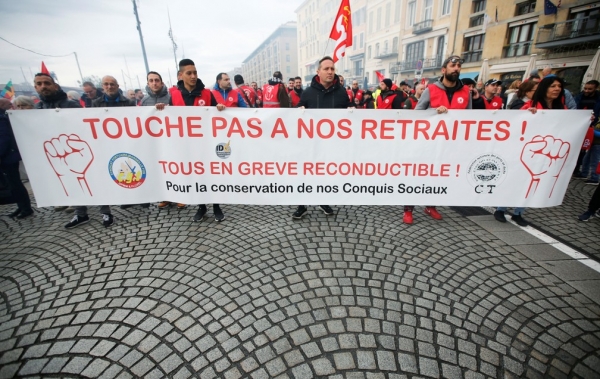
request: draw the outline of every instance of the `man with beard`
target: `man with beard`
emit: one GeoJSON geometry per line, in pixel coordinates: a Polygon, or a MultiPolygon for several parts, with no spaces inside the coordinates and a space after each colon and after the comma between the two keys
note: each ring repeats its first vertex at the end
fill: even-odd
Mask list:
{"type": "MultiPolygon", "coordinates": [[[[198,78],[197,71],[195,64],[191,59],[184,59],[179,62],[178,81],[177,86],[170,89],[171,98],[168,105],[181,106],[215,106],[220,112],[226,108],[224,104],[219,104],[212,94],[210,90],[206,89],[202,81],[198,78]]],[[[205,217],[207,212],[207,208],[205,204],[201,204],[193,218],[194,222],[202,221],[205,217]]],[[[213,209],[216,222],[220,222],[225,218],[219,204],[213,204],[213,209]]],[[[164,109],[164,103],[161,106],[157,105],[158,110],[164,109]]]]}
{"type": "MultiPolygon", "coordinates": [[[[326,56],[320,60],[316,75],[313,78],[310,86],[303,91],[298,107],[300,108],[319,109],[345,109],[353,106],[349,101],[346,91],[340,83],[339,77],[335,73],[335,67],[332,57],[326,56]]],[[[307,206],[301,204],[291,216],[295,219],[301,219],[307,212],[307,206]]],[[[333,215],[335,211],[328,205],[320,205],[319,208],[327,215],[333,215]]]]}
{"type": "Polygon", "coordinates": [[[474,109],[478,109],[497,110],[502,109],[503,103],[502,98],[496,95],[498,89],[501,84],[501,81],[494,79],[490,79],[484,83],[484,93],[476,99],[473,95],[472,108],[474,109]]]}
{"type": "Polygon", "coordinates": [[[263,87],[263,108],[290,108],[289,96],[288,92],[283,82],[282,75],[280,71],[275,71],[273,75],[263,87]]]}
{"type": "Polygon", "coordinates": [[[363,90],[359,89],[359,85],[357,80],[353,80],[352,85],[352,87],[350,91],[348,91],[348,95],[352,103],[356,104],[355,100],[358,99],[360,104],[362,105],[364,92],[363,90]]]}
{"type": "Polygon", "coordinates": [[[381,92],[376,101],[377,109],[402,109],[403,107],[404,98],[400,92],[391,90],[393,83],[391,79],[385,78],[379,85],[381,92]]]}
{"type": "MultiPolygon", "coordinates": [[[[443,62],[442,69],[442,77],[436,82],[427,86],[415,108],[417,110],[423,110],[433,108],[440,114],[447,113],[449,109],[472,109],[472,100],[469,87],[463,84],[459,79],[462,64],[464,61],[460,56],[451,56],[443,62]]],[[[404,211],[403,222],[409,224],[413,224],[413,214],[414,206],[405,206],[404,211]]],[[[437,210],[435,206],[426,206],[424,212],[436,220],[441,220],[442,216],[437,210]]]]}
{"type": "MultiPolygon", "coordinates": [[[[37,73],[34,79],[34,83],[35,89],[38,93],[40,100],[34,105],[35,109],[75,108],[80,108],[82,107],[80,103],[69,99],[67,94],[56,84],[51,76],[43,73],[37,73]]],[[[93,87],[93,83],[87,82],[83,84],[84,90],[89,91],[90,95],[103,95],[102,92],[94,87],[92,92],[89,86],[93,87]]],[[[53,209],[59,211],[67,210],[71,211],[72,208],[64,206],[58,206],[53,209]]],[[[87,99],[90,105],[91,107],[91,101],[89,97],[87,99]]]]}
{"type": "Polygon", "coordinates": [[[234,81],[241,94],[248,106],[252,108],[256,108],[256,92],[250,87],[244,84],[244,78],[238,74],[234,76],[234,81]]]}
{"type": "Polygon", "coordinates": [[[248,106],[246,102],[244,101],[243,96],[237,89],[233,89],[228,74],[224,73],[219,73],[216,78],[216,82],[211,92],[213,96],[216,100],[218,104],[222,104],[228,107],[238,107],[247,108],[248,106]]]}
{"type": "Polygon", "coordinates": [[[299,77],[295,77],[294,82],[294,87],[292,91],[290,93],[290,98],[291,106],[295,109],[300,101],[303,90],[302,85],[302,79],[299,77]]]}
{"type": "Polygon", "coordinates": [[[259,108],[263,106],[262,102],[263,100],[263,96],[262,89],[260,88],[258,88],[258,86],[256,82],[252,82],[251,84],[251,88],[255,91],[256,95],[256,107],[259,108]]]}

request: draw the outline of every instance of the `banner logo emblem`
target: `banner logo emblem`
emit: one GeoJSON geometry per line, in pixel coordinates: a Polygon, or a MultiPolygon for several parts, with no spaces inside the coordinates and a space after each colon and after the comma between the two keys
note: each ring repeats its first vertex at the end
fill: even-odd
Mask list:
{"type": "Polygon", "coordinates": [[[142,185],[146,178],[146,170],[142,161],[133,155],[128,153],[118,153],[111,158],[108,165],[109,174],[114,182],[120,186],[129,189],[133,189],[142,185]]]}
{"type": "Polygon", "coordinates": [[[216,146],[215,151],[217,156],[222,159],[228,159],[231,154],[230,140],[226,143],[220,143],[216,146]]]}
{"type": "Polygon", "coordinates": [[[489,188],[490,191],[486,190],[484,193],[492,193],[490,190],[502,183],[506,176],[507,172],[507,166],[504,160],[499,156],[492,154],[484,154],[472,161],[467,172],[467,177],[471,185],[475,186],[476,192],[480,193],[484,192],[477,189],[489,188]]]}

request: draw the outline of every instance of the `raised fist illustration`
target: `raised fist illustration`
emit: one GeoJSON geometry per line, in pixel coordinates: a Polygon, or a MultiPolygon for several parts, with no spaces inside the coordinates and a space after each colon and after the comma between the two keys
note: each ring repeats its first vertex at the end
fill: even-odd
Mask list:
{"type": "Polygon", "coordinates": [[[88,195],[93,196],[85,177],[86,172],[93,161],[94,157],[89,145],[78,136],[74,134],[68,135],[63,134],[44,143],[44,148],[47,158],[60,181],[67,196],[74,193],[78,190],[88,195]]]}
{"type": "Polygon", "coordinates": [[[535,194],[538,188],[543,192],[544,196],[551,197],[556,183],[560,175],[565,164],[570,151],[570,144],[559,139],[549,136],[535,136],[531,141],[525,144],[521,154],[521,161],[524,165],[531,175],[531,181],[526,195],[526,199],[531,194],[535,194]]]}

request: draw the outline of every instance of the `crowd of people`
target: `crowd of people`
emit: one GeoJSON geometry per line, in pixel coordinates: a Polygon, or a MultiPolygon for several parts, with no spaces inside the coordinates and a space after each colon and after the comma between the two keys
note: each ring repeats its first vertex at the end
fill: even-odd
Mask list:
{"type": "MultiPolygon", "coordinates": [[[[30,217],[33,213],[28,193],[20,179],[19,166],[20,156],[6,111],[11,110],[99,107],[152,106],[161,111],[167,106],[212,106],[222,111],[229,107],[268,108],[300,108],[339,109],[352,108],[385,110],[394,109],[421,110],[432,108],[439,114],[447,113],[449,109],[526,110],[535,113],[540,109],[590,109],[593,113],[587,139],[589,143],[582,148],[574,177],[585,180],[586,184],[598,186],[591,199],[587,210],[579,216],[579,221],[587,221],[593,217],[600,217],[597,213],[600,207],[599,165],[600,161],[600,82],[593,80],[585,83],[583,91],[574,97],[566,88],[564,80],[545,70],[522,81],[515,81],[503,92],[500,80],[491,79],[484,82],[460,78],[463,59],[459,56],[452,56],[443,61],[441,78],[432,84],[419,83],[412,87],[404,81],[398,85],[388,78],[383,79],[377,88],[361,89],[356,79],[347,87],[342,76],[336,74],[333,59],[328,57],[321,58],[316,74],[305,88],[300,77],[291,78],[285,83],[282,74],[278,70],[261,88],[255,81],[247,85],[241,75],[234,75],[235,89],[228,74],[219,72],[212,88],[207,88],[199,78],[194,61],[185,58],[179,62],[178,81],[176,86],[168,89],[158,72],[152,71],[147,74],[146,94],[138,89],[123,93],[116,78],[109,75],[103,77],[99,88],[89,81],[82,84],[83,95],[75,91],[64,92],[51,76],[41,73],[35,75],[34,85],[40,99],[20,95],[11,102],[0,98],[0,167],[11,193],[11,201],[19,207],[8,216],[18,219],[30,217]]],[[[87,206],[55,207],[56,211],[74,212],[73,218],[64,226],[69,229],[90,222],[87,206]]],[[[103,225],[108,228],[115,223],[109,204],[100,207],[103,225]]],[[[528,222],[523,217],[524,208],[515,208],[511,219],[520,226],[527,226],[528,222]]],[[[403,221],[406,225],[413,223],[414,205],[404,205],[403,221]]],[[[208,207],[201,203],[193,217],[193,221],[202,221],[207,215],[208,207]]],[[[424,213],[437,220],[444,218],[433,204],[424,208],[424,213]]],[[[218,223],[226,217],[219,204],[213,204],[213,216],[218,223]]],[[[496,208],[494,218],[500,222],[506,222],[506,206],[496,208]]],[[[301,219],[308,211],[307,205],[299,205],[291,217],[301,219]]],[[[158,204],[159,210],[173,206],[183,210],[187,205],[163,201],[158,204]]],[[[333,215],[334,211],[330,205],[318,205],[319,209],[327,215],[333,215]]],[[[122,209],[135,205],[121,205],[122,209]]],[[[150,204],[139,204],[147,208],[150,204]]]]}

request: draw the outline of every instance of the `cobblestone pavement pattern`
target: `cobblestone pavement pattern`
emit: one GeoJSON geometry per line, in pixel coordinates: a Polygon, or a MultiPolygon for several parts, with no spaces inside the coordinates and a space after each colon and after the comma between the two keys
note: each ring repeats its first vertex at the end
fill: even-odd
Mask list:
{"type": "MultiPolygon", "coordinates": [[[[91,213],[95,221],[74,230],[62,229],[67,216],[48,209],[37,210],[33,219],[16,222],[3,218],[0,264],[0,378],[22,377],[115,378],[372,378],[600,378],[600,306],[522,254],[462,216],[442,207],[446,220],[437,223],[416,209],[414,226],[401,225],[401,207],[338,207],[336,217],[327,217],[313,208],[303,221],[291,221],[291,207],[224,206],[228,218],[223,222],[191,223],[192,209],[159,211],[154,206],[147,210],[136,207],[126,211],[115,209],[117,224],[108,230],[102,227],[97,213],[91,213]]],[[[568,221],[574,220],[583,204],[585,193],[568,221]]],[[[13,208],[0,207],[4,214],[13,208]]]]}

